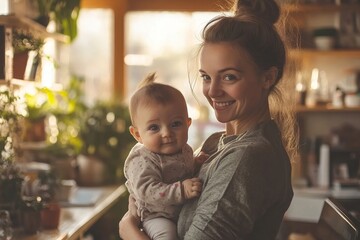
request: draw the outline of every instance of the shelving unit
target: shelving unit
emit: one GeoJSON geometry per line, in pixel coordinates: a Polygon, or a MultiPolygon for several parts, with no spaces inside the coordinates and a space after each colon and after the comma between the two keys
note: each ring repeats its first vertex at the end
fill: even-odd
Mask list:
{"type": "MultiPolygon", "coordinates": [[[[310,76],[312,68],[317,68],[320,70],[325,70],[329,85],[333,87],[339,84],[343,77],[346,77],[346,70],[356,68],[360,70],[360,47],[357,49],[358,44],[349,45],[341,44],[330,50],[320,50],[315,48],[315,44],[311,42],[312,38],[312,32],[315,28],[332,26],[337,28],[342,26],[340,20],[342,15],[347,14],[358,17],[357,22],[353,26],[354,29],[360,29],[360,16],[360,3],[338,5],[334,4],[313,4],[285,5],[284,11],[289,14],[289,18],[296,24],[303,39],[302,47],[289,50],[289,58],[295,62],[305,77],[305,82],[310,81],[310,76]]],[[[333,141],[334,133],[350,126],[360,129],[360,106],[356,107],[335,107],[330,104],[323,104],[312,107],[304,106],[297,106],[295,110],[297,115],[300,131],[301,139],[300,146],[302,153],[302,176],[307,177],[307,155],[309,150],[314,143],[320,139],[324,141],[333,141]]],[[[340,154],[344,162],[348,161],[349,156],[354,156],[355,149],[344,137],[350,135],[340,135],[338,145],[334,140],[331,147],[331,160],[332,164],[339,159],[340,154]]],[[[358,153],[355,158],[360,161],[358,153]]]]}
{"type": "MultiPolygon", "coordinates": [[[[69,37],[58,33],[46,31],[48,30],[45,27],[38,23],[33,20],[26,17],[18,16],[13,14],[11,15],[0,15],[0,26],[1,30],[0,33],[0,37],[4,45],[0,46],[1,53],[0,54],[0,65],[1,69],[4,69],[4,73],[0,71],[0,85],[5,85],[3,84],[11,85],[13,80],[13,73],[12,66],[14,53],[12,45],[13,33],[13,29],[20,29],[31,32],[32,35],[37,38],[43,38],[41,39],[51,38],[59,42],[65,43],[69,43],[69,37]]],[[[28,84],[32,84],[31,80],[28,84]]],[[[26,80],[21,79],[22,82],[26,80]]],[[[18,82],[16,79],[14,83],[18,82]]]]}

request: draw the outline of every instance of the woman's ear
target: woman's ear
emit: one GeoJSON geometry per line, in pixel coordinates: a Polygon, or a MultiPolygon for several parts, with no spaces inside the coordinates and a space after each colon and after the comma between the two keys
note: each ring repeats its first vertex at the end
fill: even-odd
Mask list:
{"type": "Polygon", "coordinates": [[[131,134],[138,142],[142,143],[142,142],[139,132],[137,128],[131,125],[129,128],[129,130],[131,134]]]}
{"type": "Polygon", "coordinates": [[[264,88],[269,89],[273,86],[276,81],[278,74],[278,69],[276,67],[272,67],[267,70],[266,71],[264,75],[263,83],[264,88]]]}
{"type": "Polygon", "coordinates": [[[191,125],[192,121],[191,117],[190,119],[189,117],[187,120],[187,126],[189,127],[191,125]]]}

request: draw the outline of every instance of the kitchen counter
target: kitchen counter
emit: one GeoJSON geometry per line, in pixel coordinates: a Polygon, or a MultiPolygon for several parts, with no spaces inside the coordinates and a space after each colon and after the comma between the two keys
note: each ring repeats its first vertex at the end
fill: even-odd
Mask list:
{"type": "Polygon", "coordinates": [[[61,208],[60,224],[57,230],[45,230],[33,235],[27,235],[21,230],[16,230],[13,239],[22,240],[71,240],[82,239],[84,233],[112,207],[126,195],[127,191],[125,185],[119,186],[109,186],[89,188],[78,188],[81,190],[85,190],[86,193],[93,192],[98,196],[93,202],[85,195],[83,196],[75,202],[67,205],[61,208]],[[82,201],[84,201],[82,205],[82,201]]]}

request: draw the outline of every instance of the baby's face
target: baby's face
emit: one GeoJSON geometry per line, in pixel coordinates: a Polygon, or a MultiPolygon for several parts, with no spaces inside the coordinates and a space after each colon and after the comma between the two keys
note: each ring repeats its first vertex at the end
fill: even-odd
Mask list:
{"type": "Polygon", "coordinates": [[[148,149],[153,152],[160,154],[167,154],[165,155],[174,154],[180,152],[183,147],[187,142],[188,138],[188,128],[191,122],[187,114],[186,107],[184,104],[176,103],[168,103],[164,105],[152,102],[149,102],[138,106],[136,113],[136,126],[135,130],[138,134],[138,141],[142,143],[148,149]]]}

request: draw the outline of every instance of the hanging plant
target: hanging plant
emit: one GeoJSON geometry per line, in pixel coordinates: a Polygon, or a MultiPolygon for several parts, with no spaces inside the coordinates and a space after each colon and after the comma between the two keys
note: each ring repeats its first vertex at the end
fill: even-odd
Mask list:
{"type": "Polygon", "coordinates": [[[53,0],[51,6],[51,18],[55,21],[56,27],[56,32],[69,36],[71,42],[76,38],[77,34],[77,21],[79,16],[80,8],[80,0],[53,0]]]}

